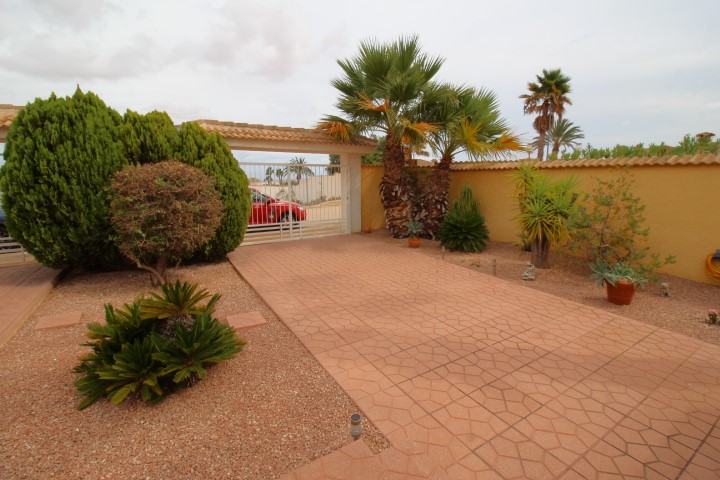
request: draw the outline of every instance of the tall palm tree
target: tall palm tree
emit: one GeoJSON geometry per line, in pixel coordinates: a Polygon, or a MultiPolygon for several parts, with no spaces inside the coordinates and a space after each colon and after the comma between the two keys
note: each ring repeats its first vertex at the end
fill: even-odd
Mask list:
{"type": "Polygon", "coordinates": [[[265,179],[264,179],[266,184],[271,184],[273,180],[274,173],[274,169],[270,166],[266,168],[265,175],[265,179]]]}
{"type": "Polygon", "coordinates": [[[314,175],[314,172],[307,165],[305,158],[301,157],[295,157],[290,160],[290,164],[285,168],[285,172],[289,178],[294,175],[298,183],[302,180],[303,177],[309,177],[314,175]]]}
{"type": "Polygon", "coordinates": [[[560,147],[566,148],[572,148],[574,150],[580,147],[581,143],[578,141],[585,138],[581,128],[575,125],[566,118],[562,118],[554,124],[552,128],[549,131],[546,139],[552,146],[552,155],[558,156],[560,147]]]}
{"type": "Polygon", "coordinates": [[[537,82],[528,82],[529,94],[524,94],[520,96],[524,101],[524,114],[538,114],[532,125],[538,133],[538,159],[543,160],[547,133],[556,121],[561,121],[565,110],[565,105],[572,105],[571,101],[567,95],[571,92],[570,78],[561,73],[561,69],[547,70],[543,69],[542,76],[536,75],[537,82]]]}
{"type": "Polygon", "coordinates": [[[327,115],[318,123],[318,127],[344,141],[352,141],[358,134],[377,133],[385,137],[385,146],[383,154],[384,172],[380,187],[380,193],[386,216],[386,224],[394,237],[403,237],[407,235],[407,223],[411,218],[414,196],[406,170],[405,146],[423,143],[428,133],[435,130],[437,126],[421,121],[417,114],[417,108],[424,96],[434,86],[432,80],[442,65],[443,59],[429,56],[421,51],[417,36],[403,37],[389,44],[380,44],[373,41],[362,42],[356,57],[337,61],[343,72],[343,76],[333,80],[332,84],[340,93],[336,106],[344,116],[327,115]]]}
{"type": "Polygon", "coordinates": [[[457,153],[465,152],[474,160],[504,157],[512,152],[525,149],[500,116],[499,107],[496,96],[488,90],[444,85],[435,90],[435,95],[428,98],[427,111],[422,112],[434,123],[443,125],[442,129],[429,133],[428,142],[433,151],[439,157],[439,162],[433,169],[425,189],[417,217],[423,221],[423,235],[434,238],[448,210],[448,195],[450,183],[450,167],[457,153]]]}

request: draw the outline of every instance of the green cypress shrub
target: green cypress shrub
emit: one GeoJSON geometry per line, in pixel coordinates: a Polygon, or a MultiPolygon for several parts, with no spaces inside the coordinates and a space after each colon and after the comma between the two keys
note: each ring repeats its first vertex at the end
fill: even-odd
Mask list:
{"type": "Polygon", "coordinates": [[[446,214],[438,232],[438,236],[442,245],[454,251],[460,250],[466,252],[478,252],[484,250],[489,234],[484,218],[480,212],[477,202],[474,198],[471,186],[464,186],[458,198],[454,203],[451,210],[446,214]]]}
{"type": "Polygon", "coordinates": [[[178,131],[169,115],[165,112],[153,111],[143,115],[128,109],[123,118],[124,122],[122,130],[122,136],[126,149],[126,154],[131,164],[143,165],[172,159],[178,149],[179,137],[178,131]]]}
{"type": "Polygon", "coordinates": [[[116,265],[123,260],[111,239],[111,229],[108,218],[107,186],[113,173],[128,165],[119,131],[123,119],[92,92],[84,93],[78,87],[72,97],[59,98],[54,93],[47,99],[37,99],[20,111],[9,130],[5,152],[5,163],[0,170],[0,190],[4,192],[3,207],[7,213],[9,233],[17,240],[40,262],[49,267],[81,266],[90,268],[116,265]]]}
{"type": "Polygon", "coordinates": [[[251,207],[250,191],[246,174],[239,166],[228,146],[219,134],[206,132],[194,122],[182,123],[179,132],[179,149],[175,157],[178,160],[198,168],[215,179],[215,185],[221,196],[224,206],[223,217],[215,235],[194,257],[198,260],[216,260],[222,258],[240,244],[247,228],[251,207]]]}

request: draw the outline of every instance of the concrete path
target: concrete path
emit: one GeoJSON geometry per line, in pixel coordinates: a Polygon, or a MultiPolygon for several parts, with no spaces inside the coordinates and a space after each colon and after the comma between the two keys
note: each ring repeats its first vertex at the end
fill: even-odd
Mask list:
{"type": "Polygon", "coordinates": [[[61,271],[47,268],[37,263],[33,262],[17,266],[10,266],[0,267],[0,346],[4,345],[14,335],[43,299],[52,289],[61,271]]]}
{"type": "Polygon", "coordinates": [[[233,264],[391,442],[393,446],[374,456],[363,442],[357,441],[288,475],[289,479],[324,478],[448,478],[516,479],[555,478],[663,478],[704,479],[720,477],[720,348],[712,345],[507,282],[366,236],[352,235],[286,243],[243,247],[228,255],[233,264]]]}

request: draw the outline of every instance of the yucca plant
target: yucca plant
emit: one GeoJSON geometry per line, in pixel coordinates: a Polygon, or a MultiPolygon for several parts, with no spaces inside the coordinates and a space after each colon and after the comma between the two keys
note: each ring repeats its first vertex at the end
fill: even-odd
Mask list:
{"type": "Polygon", "coordinates": [[[530,244],[531,248],[531,263],[538,268],[550,268],[549,256],[551,244],[561,242],[570,238],[570,231],[568,225],[568,219],[574,209],[577,196],[575,192],[576,180],[571,177],[554,181],[538,171],[535,165],[531,163],[522,163],[514,175],[516,183],[515,197],[518,201],[519,214],[518,218],[522,233],[530,244]]]}
{"type": "Polygon", "coordinates": [[[221,295],[216,294],[211,297],[206,289],[199,289],[198,285],[185,282],[181,283],[178,279],[174,284],[165,284],[160,286],[161,294],[150,292],[148,297],[142,300],[139,316],[143,319],[156,318],[160,320],[158,331],[161,335],[167,338],[174,338],[176,333],[176,325],[180,325],[186,330],[191,329],[195,317],[206,315],[211,316],[221,295]],[[200,303],[209,297],[211,299],[205,304],[200,303]]]}
{"type": "Polygon", "coordinates": [[[154,359],[161,362],[165,365],[159,375],[163,376],[172,376],[172,381],[177,384],[189,386],[206,377],[208,366],[234,358],[236,354],[240,352],[246,343],[237,337],[233,329],[213,318],[204,315],[196,318],[191,329],[187,330],[180,324],[176,325],[175,339],[170,341],[156,335],[156,345],[159,351],[153,354],[154,359]]]}

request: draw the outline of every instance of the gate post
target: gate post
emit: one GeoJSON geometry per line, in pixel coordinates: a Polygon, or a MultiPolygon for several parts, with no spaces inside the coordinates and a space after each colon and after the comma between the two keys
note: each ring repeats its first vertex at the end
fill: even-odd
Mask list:
{"type": "Polygon", "coordinates": [[[342,176],[342,200],[343,216],[346,220],[346,232],[351,233],[356,233],[361,231],[361,154],[344,152],[340,154],[340,161],[342,176]]]}

